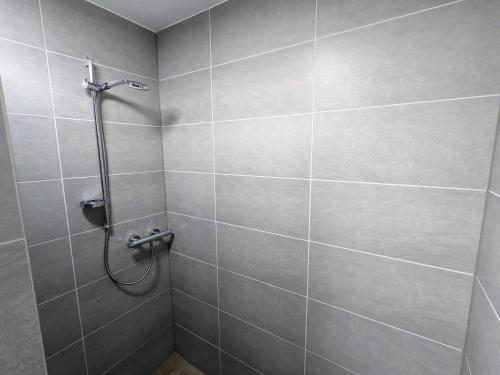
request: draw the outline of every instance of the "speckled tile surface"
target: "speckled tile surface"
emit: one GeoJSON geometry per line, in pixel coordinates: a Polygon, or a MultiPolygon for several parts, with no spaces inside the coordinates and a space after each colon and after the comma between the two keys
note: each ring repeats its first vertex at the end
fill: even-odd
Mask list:
{"type": "Polygon", "coordinates": [[[161,367],[154,371],[152,375],[206,375],[204,373],[193,366],[177,353],[173,353],[170,357],[161,367]]]}

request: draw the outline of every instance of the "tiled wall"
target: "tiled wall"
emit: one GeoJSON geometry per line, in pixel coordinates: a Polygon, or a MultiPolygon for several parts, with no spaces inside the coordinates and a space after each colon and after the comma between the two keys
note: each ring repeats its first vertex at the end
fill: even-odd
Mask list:
{"type": "Polygon", "coordinates": [[[172,257],[176,350],[209,374],[266,374],[453,375],[459,374],[499,104],[500,72],[499,2],[495,0],[356,1],[320,0],[231,0],[158,33],[158,54],[168,220],[177,235],[172,257]]]}
{"type": "Polygon", "coordinates": [[[500,248],[500,137],[497,133],[497,138],[488,194],[477,266],[476,276],[469,319],[468,330],[462,368],[462,375],[492,375],[500,373],[500,248]]]}
{"type": "Polygon", "coordinates": [[[20,195],[45,352],[49,374],[139,374],[150,371],[167,358],[173,350],[169,272],[169,260],[162,244],[156,248],[155,266],[146,281],[134,287],[120,287],[112,283],[105,273],[103,262],[102,212],[82,211],[78,202],[100,195],[96,144],[91,99],[80,83],[89,74],[82,58],[89,56],[97,62],[96,73],[98,81],[128,78],[144,81],[152,88],[147,92],[118,87],[104,95],[102,106],[109,160],[113,223],[110,256],[112,269],[123,279],[135,279],[147,266],[148,249],[132,250],[126,248],[126,240],[131,233],[145,235],[154,227],[166,229],[165,196],[156,55],[156,39],[154,34],[82,0],[1,0],[0,5],[0,73],[3,79],[20,195]]]}
{"type": "Polygon", "coordinates": [[[33,285],[30,270],[26,241],[21,220],[20,209],[13,168],[11,150],[9,143],[9,130],[7,116],[5,110],[3,91],[0,81],[0,226],[0,302],[0,372],[11,375],[41,375],[46,374],[46,369],[33,285]]]}

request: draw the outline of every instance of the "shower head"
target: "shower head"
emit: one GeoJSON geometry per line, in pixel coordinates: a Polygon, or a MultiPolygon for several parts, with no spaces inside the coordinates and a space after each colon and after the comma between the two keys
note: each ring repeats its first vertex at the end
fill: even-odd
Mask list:
{"type": "Polygon", "coordinates": [[[117,86],[123,85],[127,85],[131,88],[139,90],[147,91],[149,90],[149,86],[143,82],[131,80],[117,80],[106,82],[102,84],[96,84],[89,82],[86,78],[83,83],[84,88],[98,92],[105,91],[117,86]]]}

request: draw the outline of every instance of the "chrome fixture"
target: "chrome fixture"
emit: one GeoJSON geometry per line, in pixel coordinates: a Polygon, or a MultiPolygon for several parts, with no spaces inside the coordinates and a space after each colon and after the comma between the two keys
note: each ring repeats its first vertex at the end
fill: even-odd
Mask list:
{"type": "Polygon", "coordinates": [[[122,281],[111,271],[109,263],[109,247],[111,220],[111,207],[107,156],[101,112],[101,94],[107,90],[120,85],[127,85],[131,88],[141,90],[149,90],[148,86],[142,82],[130,80],[118,80],[107,82],[100,84],[94,83],[93,67],[93,63],[91,59],[87,58],[85,63],[89,71],[89,78],[84,80],[83,87],[90,91],[93,103],[94,120],[96,132],[98,157],[102,195],[102,199],[90,199],[80,202],[81,209],[87,209],[104,208],[104,214],[103,229],[105,232],[104,255],[104,262],[105,268],[109,276],[114,282],[124,285],[131,285],[136,284],[143,280],[150,272],[154,260],[153,242],[158,240],[163,237],[169,236],[169,246],[174,239],[174,235],[169,231],[162,232],[155,228],[148,237],[141,239],[138,235],[134,235],[129,238],[128,245],[129,248],[137,247],[145,243],[149,243],[150,251],[150,255],[148,268],[142,276],[135,280],[131,281],[122,281]]]}

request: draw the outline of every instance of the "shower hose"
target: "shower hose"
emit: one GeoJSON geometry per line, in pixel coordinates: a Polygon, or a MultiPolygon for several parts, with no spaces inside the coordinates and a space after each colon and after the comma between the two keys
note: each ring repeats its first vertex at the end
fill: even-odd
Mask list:
{"type": "Polygon", "coordinates": [[[101,93],[97,91],[91,91],[93,102],[94,118],[96,133],[99,164],[101,185],[104,207],[104,219],[103,228],[105,232],[104,251],[104,263],[106,271],[109,276],[115,283],[123,285],[133,285],[142,281],[149,273],[152,267],[154,256],[154,251],[153,242],[149,242],[150,250],[149,264],[146,270],[138,279],[130,281],[124,281],[119,279],[112,271],[109,262],[109,250],[111,219],[111,206],[109,190],[108,165],[107,160],[106,146],[101,115],[100,100],[101,93]]]}

